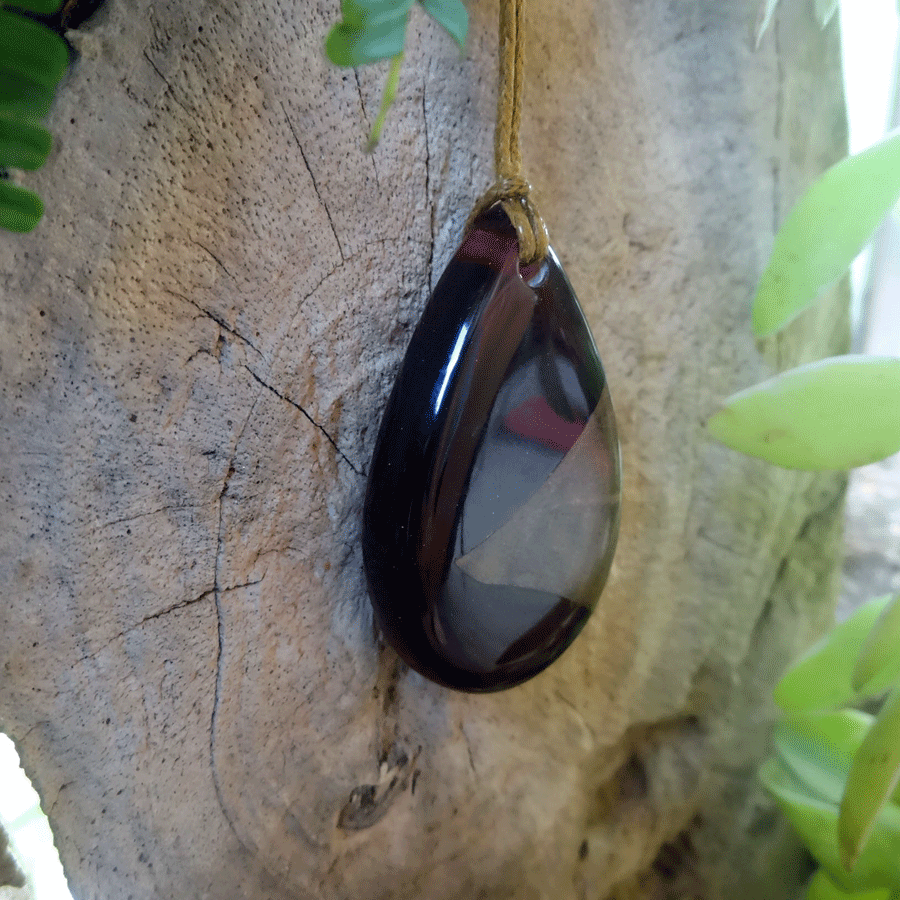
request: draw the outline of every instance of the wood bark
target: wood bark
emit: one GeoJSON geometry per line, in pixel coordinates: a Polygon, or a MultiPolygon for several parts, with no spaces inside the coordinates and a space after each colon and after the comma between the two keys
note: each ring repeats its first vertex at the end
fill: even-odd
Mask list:
{"type": "Polygon", "coordinates": [[[75,897],[98,898],[437,898],[790,897],[804,864],[754,777],[775,715],[766,697],[782,666],[829,620],[844,478],[776,470],[711,443],[701,427],[722,397],[781,368],[844,350],[848,335],[843,287],[777,338],[757,346],[750,336],[749,303],[776,229],[795,197],[846,150],[836,23],[820,32],[808,0],[786,0],[758,49],[754,49],[755,4],[665,0],[573,0],[531,3],[523,141],[527,168],[556,247],[594,328],[618,414],[624,464],[623,530],[611,580],[585,632],[559,662],[530,683],[501,695],[466,696],[435,687],[405,668],[375,635],[362,573],[358,526],[366,472],[382,409],[412,328],[477,196],[490,184],[496,73],[496,5],[474,0],[464,56],[434,22],[414,11],[398,99],[376,154],[362,148],[380,100],[384,69],[333,69],[321,51],[337,2],[261,0],[112,0],[71,38],[80,53],[49,121],[58,143],[48,167],[27,180],[48,200],[48,216],[33,235],[0,237],[0,726],[12,736],[49,814],[75,897]]]}

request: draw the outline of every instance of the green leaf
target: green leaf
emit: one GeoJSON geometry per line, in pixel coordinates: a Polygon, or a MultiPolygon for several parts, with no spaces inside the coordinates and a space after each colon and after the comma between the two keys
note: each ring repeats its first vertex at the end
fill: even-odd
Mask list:
{"type": "Polygon", "coordinates": [[[840,803],[854,754],[862,744],[875,718],[857,710],[842,710],[834,713],[802,716],[788,722],[783,722],[775,730],[774,745],[778,756],[810,793],[821,800],[836,804],[840,803]]]}
{"type": "Polygon", "coordinates": [[[4,69],[16,73],[28,81],[51,88],[55,87],[64,75],[68,65],[68,51],[65,43],[59,35],[42,25],[25,17],[0,9],[0,58],[4,69]]]}
{"type": "Polygon", "coordinates": [[[790,718],[791,726],[797,733],[825,743],[846,762],[846,769],[864,739],[875,719],[872,714],[853,708],[845,708],[823,713],[806,713],[790,718]]]}
{"type": "Polygon", "coordinates": [[[10,2],[0,4],[0,6],[8,6],[23,10],[34,12],[47,15],[54,13],[62,4],[59,0],[10,0],[10,2]]]}
{"type": "Polygon", "coordinates": [[[853,673],[853,686],[861,695],[874,696],[883,692],[900,678],[900,595],[895,595],[872,628],[862,648],[853,673]]]}
{"type": "Polygon", "coordinates": [[[890,600],[889,595],[871,600],[864,604],[849,618],[835,627],[791,666],[774,689],[773,696],[779,707],[787,713],[832,709],[857,699],[853,685],[853,673],[856,661],[870,631],[890,600]]]}
{"type": "Polygon", "coordinates": [[[467,11],[461,0],[420,0],[422,7],[445,28],[462,49],[464,45],[468,29],[469,20],[467,11]]]}
{"type": "Polygon", "coordinates": [[[900,133],[896,133],[865,151],[842,161],[828,169],[795,206],[777,235],[768,265],[760,280],[753,306],[753,330],[758,337],[767,336],[783,327],[816,299],[822,289],[840,277],[869,240],[876,228],[900,197],[900,133]]]}
{"type": "Polygon", "coordinates": [[[41,126],[0,117],[0,167],[26,169],[31,170],[36,169],[43,165],[52,147],[52,135],[41,126]]]}
{"type": "Polygon", "coordinates": [[[352,0],[342,0],[342,22],[335,25],[327,36],[325,46],[327,56],[334,65],[349,67],[362,65],[397,56],[403,51],[409,12],[415,0],[401,0],[394,2],[383,0],[379,2],[363,3],[352,0]]]}
{"type": "Polygon", "coordinates": [[[900,867],[896,864],[900,856],[900,809],[890,804],[883,809],[869,842],[862,852],[852,873],[847,873],[842,864],[837,834],[838,808],[836,804],[823,801],[809,791],[780,759],[773,757],[765,762],[760,770],[760,780],[775,799],[783,813],[803,840],[812,855],[836,883],[845,890],[866,891],[887,888],[900,891],[900,867]]]}
{"type": "Polygon", "coordinates": [[[365,28],[379,27],[387,22],[403,20],[408,14],[414,4],[414,0],[342,0],[341,7],[342,21],[346,24],[356,27],[365,28]]]}
{"type": "Polygon", "coordinates": [[[818,869],[809,883],[804,900],[891,900],[891,890],[884,888],[871,891],[846,891],[837,885],[828,875],[824,869],[818,869]]]}
{"type": "Polygon", "coordinates": [[[788,767],[812,798],[837,805],[843,793],[850,764],[849,759],[826,743],[810,735],[805,735],[783,723],[776,729],[775,748],[779,759],[788,767]]]}
{"type": "Polygon", "coordinates": [[[405,40],[405,22],[394,26],[374,31],[358,28],[342,24],[335,25],[326,39],[326,52],[330,61],[338,66],[353,67],[397,56],[402,52],[405,40]]]}
{"type": "Polygon", "coordinates": [[[29,232],[36,226],[43,213],[43,205],[39,197],[32,192],[5,181],[0,181],[0,227],[14,232],[29,232]]]}
{"type": "Polygon", "coordinates": [[[849,869],[853,866],[870,837],[878,814],[885,807],[900,782],[900,685],[889,696],[855,756],[848,775],[844,797],[841,803],[838,830],[843,864],[849,869]]]}
{"type": "Polygon", "coordinates": [[[786,468],[814,471],[843,470],[877,461],[900,450],[900,358],[849,355],[822,360],[784,372],[769,380],[733,395],[724,402],[724,408],[710,419],[708,428],[713,437],[732,448],[786,468]]]}
{"type": "Polygon", "coordinates": [[[31,121],[43,118],[50,110],[54,97],[53,89],[25,78],[17,73],[0,68],[0,115],[9,118],[31,121]]]}
{"type": "Polygon", "coordinates": [[[816,17],[820,25],[823,29],[827,26],[833,17],[839,6],[839,0],[815,0],[815,5],[816,17]]]}

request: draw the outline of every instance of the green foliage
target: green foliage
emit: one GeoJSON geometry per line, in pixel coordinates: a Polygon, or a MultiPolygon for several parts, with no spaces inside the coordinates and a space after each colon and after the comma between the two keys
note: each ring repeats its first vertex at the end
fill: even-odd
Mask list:
{"type": "MultiPolygon", "coordinates": [[[[56,33],[40,24],[6,8],[7,4],[0,4],[0,175],[10,168],[37,169],[45,162],[52,145],[50,133],[36,123],[48,113],[53,101],[56,87],[66,72],[69,57],[67,45],[56,33]]],[[[18,232],[31,232],[43,214],[43,203],[34,193],[4,180],[0,182],[0,228],[18,232]]],[[[47,14],[52,13],[60,5],[59,0],[17,0],[13,5],[19,9],[47,14]]]]}
{"type": "MultiPolygon", "coordinates": [[[[387,114],[396,95],[404,49],[409,15],[417,0],[341,0],[341,21],[333,26],[325,40],[325,50],[330,61],[338,66],[352,67],[390,59],[391,65],[380,111],[371,131],[369,142],[370,150],[377,144],[387,114]]],[[[462,49],[468,30],[468,14],[461,0],[418,0],[420,6],[445,28],[462,49]]]]}
{"type": "Polygon", "coordinates": [[[0,9],[0,66],[5,71],[12,72],[24,79],[51,89],[55,87],[64,75],[68,64],[68,51],[63,39],[43,25],[4,9],[0,9]]]}
{"type": "MultiPolygon", "coordinates": [[[[840,809],[838,832],[842,861],[847,870],[853,867],[876,826],[876,819],[880,811],[888,804],[895,808],[900,816],[900,808],[890,802],[900,780],[900,683],[891,693],[853,758],[846,780],[846,786],[840,809]]],[[[897,881],[896,887],[900,887],[900,855],[894,859],[897,881]]]]}
{"type": "MultiPolygon", "coordinates": [[[[804,741],[801,736],[788,741],[782,736],[782,745],[788,743],[794,752],[785,759],[780,748],[763,764],[760,773],[761,781],[775,799],[784,814],[804,841],[815,859],[842,890],[856,892],[883,889],[900,890],[900,808],[892,802],[885,804],[868,841],[860,852],[852,873],[845,870],[838,835],[840,798],[835,790],[847,776],[846,761],[843,753],[826,742],[804,741]]],[[[792,727],[783,725],[782,735],[792,727]]]]}
{"type": "Polygon", "coordinates": [[[35,170],[44,164],[52,146],[52,138],[49,132],[41,126],[12,119],[0,118],[0,167],[5,167],[35,170]]]}
{"type": "MultiPolygon", "coordinates": [[[[773,755],[764,763],[759,776],[822,867],[809,887],[808,900],[829,900],[866,895],[871,900],[900,896],[900,597],[871,600],[819,642],[788,670],[774,690],[774,699],[790,718],[776,730],[773,755]],[[875,719],[862,711],[836,708],[878,696],[892,688],[875,719]]],[[[841,470],[877,461],[900,450],[900,358],[844,356],[800,366],[730,397],[708,423],[709,432],[725,445],[784,467],[811,470],[841,470]]],[[[775,239],[773,250],[755,296],[752,319],[757,337],[776,333],[814,301],[826,286],[841,276],[900,197],[900,132],[829,169],[794,207],[775,239]]],[[[834,0],[816,0],[816,12],[824,26],[834,13],[834,0]]],[[[774,0],[764,6],[763,30],[775,9],[774,0]]]]}
{"type": "Polygon", "coordinates": [[[809,190],[793,209],[776,237],[769,263],[760,281],[753,307],[753,328],[757,337],[767,336],[781,329],[814,301],[823,289],[843,275],[854,259],[868,242],[876,228],[900,198],[900,134],[894,134],[878,144],[831,167],[809,190]]]}
{"type": "Polygon", "coordinates": [[[60,0],[16,0],[5,5],[11,6],[20,10],[38,13],[38,14],[49,15],[55,12],[61,5],[60,0]]]}
{"type": "MultiPolygon", "coordinates": [[[[844,356],[799,367],[729,397],[707,425],[712,436],[732,448],[783,467],[815,471],[847,469],[877,461],[900,450],[900,359],[844,356]]],[[[796,205],[777,234],[768,264],[759,282],[751,316],[757,337],[772,334],[785,326],[816,299],[825,287],[844,274],[879,224],[900,200],[900,131],[872,147],[829,168],[796,205]]],[[[818,9],[823,18],[833,13],[829,0],[820,0],[818,9]]]]}
{"type": "Polygon", "coordinates": [[[47,115],[54,99],[54,92],[52,88],[32,81],[17,73],[0,70],[0,117],[24,121],[40,119],[47,115]]]}
{"type": "Polygon", "coordinates": [[[810,470],[841,470],[874,462],[900,450],[900,359],[864,356],[843,356],[817,362],[790,370],[727,399],[722,410],[711,418],[707,426],[713,436],[728,446],[786,468],[810,470]]]}
{"type": "Polygon", "coordinates": [[[835,627],[788,669],[775,688],[773,695],[778,706],[787,714],[815,712],[834,709],[857,700],[861,695],[853,686],[855,664],[871,630],[887,606],[891,598],[886,596],[868,601],[849,618],[835,627]]]}
{"type": "Polygon", "coordinates": [[[898,639],[899,597],[881,597],[862,605],[852,617],[834,628],[785,673],[773,692],[777,703],[790,717],[776,729],[773,755],[763,766],[759,776],[827,874],[827,881],[818,880],[808,896],[827,898],[868,891],[900,892],[900,654],[898,639]],[[882,694],[892,688],[877,717],[853,708],[832,709],[882,694]]]}
{"type": "Polygon", "coordinates": [[[813,877],[808,887],[804,900],[891,900],[891,892],[887,889],[876,889],[872,891],[845,891],[830,878],[823,869],[819,869],[813,877]]]}
{"type": "Polygon", "coordinates": [[[853,687],[863,696],[878,695],[888,688],[895,680],[900,679],[900,609],[900,595],[895,595],[883,611],[871,630],[858,656],[853,675],[853,687]]]}
{"type": "Polygon", "coordinates": [[[466,37],[468,28],[468,13],[461,0],[420,0],[422,7],[449,32],[462,51],[466,37]]]}
{"type": "Polygon", "coordinates": [[[12,185],[5,181],[0,181],[0,227],[14,232],[28,232],[32,230],[40,219],[43,213],[43,205],[39,197],[32,192],[18,186],[12,185]]]}
{"type": "MultiPolygon", "coordinates": [[[[900,897],[900,598],[882,597],[869,602],[815,645],[788,670],[774,690],[774,699],[789,717],[776,731],[773,754],[760,770],[760,778],[821,866],[810,886],[807,900],[829,900],[865,896],[872,900],[900,897]],[[877,717],[844,706],[882,695],[891,690],[877,717]]],[[[708,423],[710,434],[730,447],[784,467],[811,470],[841,470],[877,461],[900,450],[900,358],[841,356],[798,367],[730,397],[708,423]]],[[[818,297],[823,288],[843,275],[884,217],[900,199],[900,132],[829,169],[794,207],[775,239],[771,257],[759,283],[753,307],[753,329],[760,337],[780,330],[818,297]]],[[[817,0],[816,11],[823,25],[834,15],[834,0],[817,0]]],[[[774,1],[765,7],[764,25],[774,10],[774,1]]]]}
{"type": "Polygon", "coordinates": [[[409,13],[416,0],[341,0],[342,21],[333,27],[327,37],[325,46],[328,57],[335,65],[348,67],[366,64],[393,57],[401,53],[404,46],[409,13]]]}

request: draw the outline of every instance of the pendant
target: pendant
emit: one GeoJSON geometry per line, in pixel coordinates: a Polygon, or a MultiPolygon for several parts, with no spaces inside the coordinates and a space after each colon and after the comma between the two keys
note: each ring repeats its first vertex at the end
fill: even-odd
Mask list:
{"type": "Polygon", "coordinates": [[[592,335],[572,289],[552,249],[544,260],[521,268],[516,231],[497,204],[476,219],[436,287],[414,333],[384,414],[368,476],[362,538],[365,570],[375,617],[386,639],[410,666],[434,682],[463,691],[493,691],[511,687],[539,673],[566,649],[582,629],[608,576],[618,532],[621,483],[618,437],[608,389],[592,335]]]}

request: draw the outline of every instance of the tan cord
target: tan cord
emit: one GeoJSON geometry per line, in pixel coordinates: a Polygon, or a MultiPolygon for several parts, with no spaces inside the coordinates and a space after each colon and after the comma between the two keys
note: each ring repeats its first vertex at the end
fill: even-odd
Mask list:
{"type": "Polygon", "coordinates": [[[499,81],[497,118],[495,136],[495,159],[496,181],[492,187],[479,201],[469,220],[469,224],[481,213],[499,201],[518,233],[521,260],[524,265],[542,259],[548,254],[549,242],[546,227],[530,196],[531,186],[524,177],[519,136],[524,82],[525,0],[500,0],[499,43],[499,81]]]}

